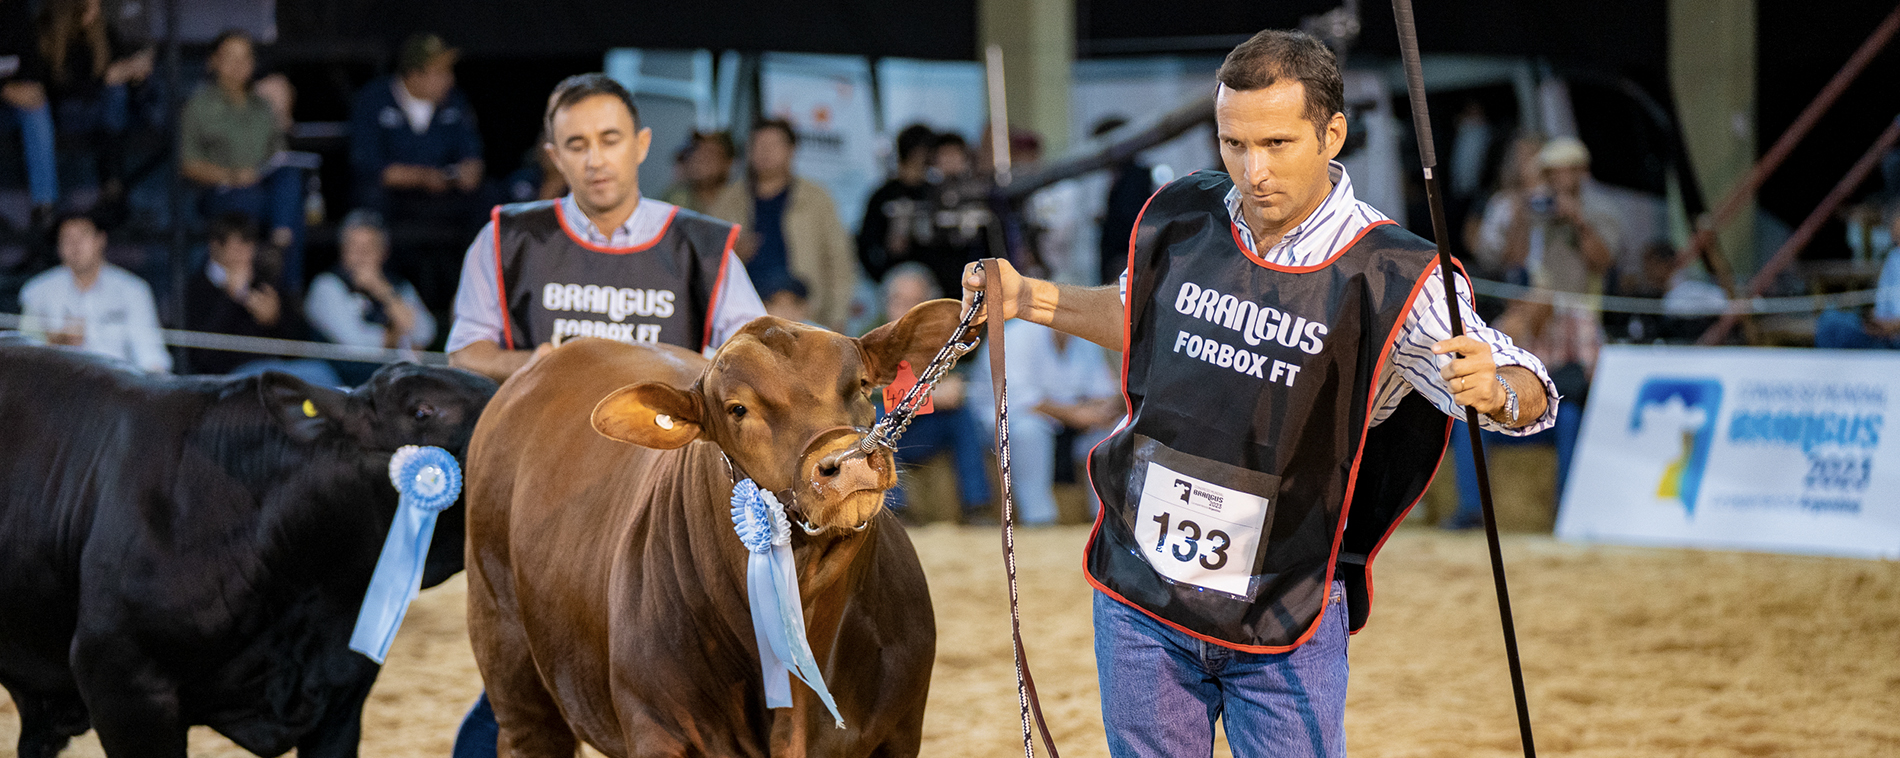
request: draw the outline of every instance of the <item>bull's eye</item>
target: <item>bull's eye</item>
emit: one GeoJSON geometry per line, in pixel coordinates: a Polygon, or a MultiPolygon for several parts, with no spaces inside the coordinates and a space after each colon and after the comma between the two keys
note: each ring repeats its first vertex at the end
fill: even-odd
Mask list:
{"type": "Polygon", "coordinates": [[[437,409],[431,404],[425,402],[418,405],[414,412],[416,420],[426,420],[436,415],[437,409]]]}
{"type": "Polygon", "coordinates": [[[728,407],[728,412],[736,419],[742,419],[746,417],[748,410],[745,406],[736,404],[728,407]]]}

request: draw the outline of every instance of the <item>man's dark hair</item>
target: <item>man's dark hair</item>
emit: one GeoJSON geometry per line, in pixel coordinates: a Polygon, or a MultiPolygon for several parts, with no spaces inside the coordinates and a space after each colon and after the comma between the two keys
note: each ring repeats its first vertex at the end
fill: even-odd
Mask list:
{"type": "Polygon", "coordinates": [[[227,42],[234,39],[241,39],[255,46],[255,40],[249,32],[243,29],[234,27],[223,30],[212,40],[209,50],[215,54],[227,42]]]}
{"type": "Polygon", "coordinates": [[[782,277],[773,285],[769,287],[769,291],[764,294],[762,300],[769,300],[781,292],[788,293],[800,300],[807,300],[809,296],[809,288],[804,282],[794,277],[782,277]]]}
{"type": "Polygon", "coordinates": [[[1235,48],[1227,55],[1217,74],[1219,83],[1236,91],[1250,91],[1268,88],[1283,79],[1294,79],[1303,85],[1305,96],[1305,117],[1315,125],[1316,133],[1323,143],[1326,127],[1335,113],[1344,113],[1343,83],[1333,51],[1320,40],[1303,32],[1271,29],[1260,32],[1235,48]]]}
{"type": "Polygon", "coordinates": [[[711,144],[721,149],[724,153],[727,159],[736,158],[737,154],[736,146],[729,132],[723,131],[693,131],[688,144],[689,148],[696,148],[703,144],[711,144]]]}
{"type": "Polygon", "coordinates": [[[948,132],[937,135],[931,147],[933,151],[948,146],[954,146],[967,152],[969,149],[968,142],[960,135],[953,132],[948,132]]]}
{"type": "Polygon", "coordinates": [[[554,135],[552,123],[554,115],[559,111],[594,96],[607,95],[619,99],[629,111],[634,130],[641,129],[640,117],[632,95],[623,85],[601,73],[595,72],[570,76],[556,85],[549,98],[544,118],[544,128],[551,141],[554,135]]]}
{"type": "Polygon", "coordinates": [[[917,151],[930,149],[938,136],[931,128],[922,124],[913,124],[900,131],[895,140],[898,161],[901,163],[909,159],[912,154],[917,151]]]}
{"type": "Polygon", "coordinates": [[[755,124],[752,131],[755,135],[760,132],[767,130],[779,130],[784,134],[792,147],[796,149],[798,142],[798,136],[792,124],[787,120],[775,118],[761,120],[755,124]]]}
{"type": "Polygon", "coordinates": [[[230,212],[218,216],[210,222],[208,232],[208,242],[221,245],[227,242],[233,237],[237,237],[246,242],[255,243],[259,241],[260,236],[257,222],[250,215],[239,212],[230,212]]]}
{"type": "Polygon", "coordinates": [[[57,213],[53,218],[51,225],[47,228],[48,234],[47,239],[52,246],[57,247],[60,232],[67,223],[74,221],[84,221],[93,227],[95,232],[103,234],[107,232],[106,226],[102,221],[99,215],[90,210],[70,209],[57,213]]]}

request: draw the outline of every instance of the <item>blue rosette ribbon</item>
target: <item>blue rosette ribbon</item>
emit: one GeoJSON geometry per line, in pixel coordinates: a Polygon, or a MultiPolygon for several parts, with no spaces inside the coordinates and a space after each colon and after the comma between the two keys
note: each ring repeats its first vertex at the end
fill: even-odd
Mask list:
{"type": "Polygon", "coordinates": [[[834,717],[838,729],[846,726],[812,653],[806,633],[793,553],[790,547],[790,525],[781,502],[747,478],[735,484],[731,500],[731,512],[737,534],[748,551],[747,576],[748,598],[761,662],[767,705],[771,708],[792,707],[791,688],[788,675],[795,675],[816,693],[834,717]]]}
{"type": "Polygon", "coordinates": [[[407,445],[397,450],[388,465],[391,481],[400,494],[400,502],[366,592],[348,647],[382,664],[411,602],[419,595],[426,559],[439,513],[454,503],[462,488],[462,473],[453,455],[439,447],[407,445]]]}

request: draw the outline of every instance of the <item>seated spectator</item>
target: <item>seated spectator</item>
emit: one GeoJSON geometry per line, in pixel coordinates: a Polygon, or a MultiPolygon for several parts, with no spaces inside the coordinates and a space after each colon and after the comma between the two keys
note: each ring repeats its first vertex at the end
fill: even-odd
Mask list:
{"type": "MultiPolygon", "coordinates": [[[[347,215],[340,226],[339,260],[335,269],[314,276],[304,307],[305,318],[317,334],[330,342],[361,347],[423,349],[435,338],[436,322],[411,285],[387,272],[388,238],[378,213],[361,208],[347,215]]],[[[373,363],[342,363],[335,366],[347,385],[361,384],[377,368],[373,363]]]]}
{"type": "MultiPolygon", "coordinates": [[[[950,452],[954,466],[963,520],[965,524],[994,524],[986,465],[987,438],[966,405],[966,380],[955,372],[938,383],[931,398],[934,412],[916,416],[894,451],[894,458],[900,470],[924,464],[940,453],[950,452]]],[[[894,320],[919,304],[942,296],[929,269],[913,262],[898,265],[887,274],[881,288],[886,320],[894,320]]],[[[901,480],[899,486],[890,491],[890,507],[901,516],[908,518],[905,486],[901,480]]],[[[924,366],[911,366],[912,377],[924,366]]]]}
{"type": "Polygon", "coordinates": [[[212,79],[200,87],[187,102],[181,116],[179,150],[181,174],[204,189],[202,211],[208,218],[238,212],[270,227],[269,243],[281,251],[285,264],[280,289],[300,292],[303,284],[302,247],[304,224],[302,171],[277,163],[286,145],[286,130],[271,102],[251,88],[255,69],[254,44],[244,31],[225,31],[214,41],[207,67],[212,79]]]}
{"type": "MultiPolygon", "coordinates": [[[[185,307],[188,330],[240,336],[297,339],[304,336],[297,308],[285,306],[285,298],[269,282],[276,277],[267,260],[260,260],[258,231],[249,218],[240,214],[228,214],[212,221],[209,243],[210,256],[203,273],[187,283],[185,307]]],[[[324,361],[268,357],[254,353],[201,349],[187,351],[188,367],[195,373],[245,375],[277,370],[292,374],[314,384],[331,387],[340,384],[334,370],[324,361]]]]}
{"type": "Polygon", "coordinates": [[[358,94],[351,116],[351,161],[356,180],[355,205],[380,210],[395,238],[416,240],[402,243],[396,262],[432,309],[447,310],[453,300],[463,244],[478,230],[502,196],[498,187],[492,193],[484,188],[483,144],[472,109],[455,84],[454,66],[459,54],[432,33],[408,37],[401,48],[397,75],[373,81],[358,94]]]}
{"type": "Polygon", "coordinates": [[[45,85],[46,72],[38,51],[30,3],[26,0],[0,0],[0,126],[16,122],[20,131],[34,227],[50,225],[59,194],[53,123],[45,85]]]}
{"type": "Polygon", "coordinates": [[[473,112],[463,94],[455,88],[454,66],[460,53],[432,34],[418,34],[407,39],[402,46],[397,75],[373,80],[356,96],[350,129],[352,167],[356,176],[356,204],[382,211],[392,224],[413,219],[460,222],[481,220],[487,211],[476,195],[484,179],[483,145],[473,112]]]}
{"type": "Polygon", "coordinates": [[[133,48],[109,26],[100,0],[50,0],[41,9],[39,23],[39,51],[47,72],[47,83],[58,131],[82,139],[92,152],[102,206],[121,208],[125,190],[123,182],[123,139],[131,120],[133,96],[153,94],[142,87],[154,72],[155,54],[153,47],[133,48]]]}
{"type": "Polygon", "coordinates": [[[811,319],[809,301],[809,289],[803,282],[795,278],[785,280],[771,291],[764,293],[763,301],[766,314],[796,322],[816,325],[811,319]]]}
{"type": "Polygon", "coordinates": [[[859,261],[871,279],[881,280],[890,268],[913,257],[917,223],[930,224],[925,211],[930,192],[928,175],[932,150],[937,136],[930,128],[920,124],[913,124],[898,133],[895,144],[897,163],[896,170],[889,180],[871,195],[864,211],[857,240],[859,261]]]}
{"type": "MultiPolygon", "coordinates": [[[[1126,411],[1118,379],[1110,363],[1111,354],[1094,344],[1028,321],[1012,320],[1005,325],[1011,418],[1012,484],[1021,523],[1032,525],[1055,524],[1058,514],[1053,487],[1059,478],[1085,486],[1093,513],[1100,505],[1082,473],[1087,453],[1110,433],[1126,411]]],[[[990,421],[983,428],[993,435],[994,398],[987,383],[990,370],[986,352],[981,352],[972,373],[971,413],[990,421]]]]}
{"type": "Polygon", "coordinates": [[[661,197],[663,201],[698,212],[705,213],[729,183],[732,168],[736,158],[736,148],[730,135],[724,131],[702,132],[695,131],[679,159],[680,181],[666,191],[661,197]]]}
{"type": "Polygon", "coordinates": [[[860,275],[851,242],[828,192],[821,185],[792,173],[797,137],[789,122],[770,119],[755,126],[749,145],[747,180],[728,185],[709,209],[709,215],[740,224],[745,230],[735,251],[745,263],[749,276],[760,291],[772,290],[785,278],[796,277],[812,287],[812,310],[817,322],[831,329],[842,329],[849,314],[851,296],[860,275]]]}
{"type": "Polygon", "coordinates": [[[51,344],[72,346],[125,361],[143,371],[161,373],[169,371],[173,360],[164,347],[151,287],[136,275],[105,261],[107,235],[89,215],[65,215],[56,225],[56,243],[61,265],[37,275],[26,283],[20,295],[25,324],[23,330],[30,336],[51,344]]]}
{"type": "MultiPolygon", "coordinates": [[[[1821,314],[1816,326],[1816,347],[1838,349],[1900,349],[1900,257],[1899,248],[1889,248],[1877,282],[1876,301],[1870,313],[1863,317],[1846,311],[1829,311],[1821,314]]],[[[1894,240],[1900,240],[1900,201],[1888,207],[1889,229],[1894,240]]]]}

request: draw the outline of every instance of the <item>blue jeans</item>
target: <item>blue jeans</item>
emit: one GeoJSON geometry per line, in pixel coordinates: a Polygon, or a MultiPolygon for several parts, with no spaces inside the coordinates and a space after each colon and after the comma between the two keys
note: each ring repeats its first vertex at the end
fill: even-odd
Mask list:
{"type": "Polygon", "coordinates": [[[43,103],[40,107],[30,111],[11,107],[7,108],[17,117],[20,129],[30,198],[33,204],[44,206],[55,204],[59,197],[57,164],[55,150],[55,133],[50,106],[43,103]]]}
{"type": "Polygon", "coordinates": [[[305,231],[303,202],[304,180],[299,168],[280,167],[261,176],[256,184],[246,187],[211,187],[206,190],[202,200],[201,211],[208,220],[229,213],[241,213],[266,226],[266,239],[270,230],[288,228],[293,238],[290,245],[284,252],[283,290],[294,292],[303,291],[303,247],[305,231]]]}
{"type": "Polygon", "coordinates": [[[497,755],[499,729],[497,720],[484,691],[467,714],[458,731],[452,750],[451,758],[492,758],[497,755]]]}
{"type": "Polygon", "coordinates": [[[1852,312],[1833,310],[1821,313],[1816,321],[1815,347],[1820,348],[1843,349],[1900,349],[1900,338],[1883,338],[1870,335],[1860,317],[1852,312]]]}
{"type": "MultiPolygon", "coordinates": [[[[1492,431],[1483,431],[1483,439],[1487,447],[1535,444],[1550,444],[1555,446],[1557,461],[1555,474],[1557,498],[1561,501],[1581,430],[1583,405],[1563,400],[1559,405],[1556,424],[1550,429],[1524,437],[1515,437],[1492,431]]],[[[1482,526],[1482,507],[1477,484],[1474,458],[1467,425],[1462,421],[1455,421],[1451,436],[1452,453],[1455,457],[1455,468],[1459,508],[1446,525],[1454,529],[1482,526]]]]}
{"type": "MultiPolygon", "coordinates": [[[[974,422],[967,407],[957,407],[915,417],[898,444],[893,458],[900,467],[913,467],[924,463],[939,453],[949,450],[953,459],[960,503],[966,511],[979,509],[990,502],[989,483],[985,469],[985,437],[974,422]]],[[[903,510],[907,501],[901,484],[891,490],[889,503],[892,510],[903,510]]]]}
{"type": "Polygon", "coordinates": [[[1095,649],[1109,753],[1116,758],[1205,758],[1212,754],[1214,721],[1222,720],[1235,758],[1342,758],[1346,755],[1343,726],[1348,674],[1348,626],[1343,583],[1334,582],[1324,618],[1310,641],[1286,654],[1262,654],[1241,652],[1195,639],[1097,591],[1094,596],[1095,649]]]}

